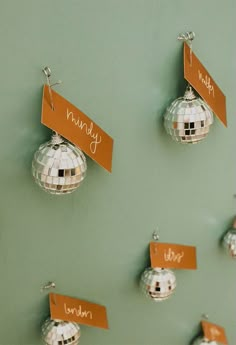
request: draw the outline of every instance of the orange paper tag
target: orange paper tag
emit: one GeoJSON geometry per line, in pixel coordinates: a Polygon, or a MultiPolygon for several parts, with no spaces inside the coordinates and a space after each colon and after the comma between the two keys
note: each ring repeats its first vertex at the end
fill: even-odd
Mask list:
{"type": "Polygon", "coordinates": [[[44,125],[57,132],[62,136],[76,145],[91,158],[108,171],[111,172],[112,168],[113,139],[98,126],[86,115],[72,104],[56,92],[52,90],[53,101],[55,110],[52,110],[50,100],[49,89],[47,85],[44,85],[43,93],[41,121],[44,125]]]}
{"type": "Polygon", "coordinates": [[[50,306],[50,313],[52,319],[56,319],[84,324],[90,326],[97,327],[105,329],[108,329],[108,323],[106,309],[104,306],[99,305],[95,304],[75,298],[70,297],[52,293],[49,294],[50,306]]]}
{"type": "Polygon", "coordinates": [[[211,108],[215,114],[221,121],[227,127],[226,110],[226,100],[225,96],[206,69],[201,63],[194,53],[191,54],[190,48],[187,43],[184,43],[184,77],[193,87],[206,102],[211,108]]]}
{"type": "Polygon", "coordinates": [[[173,244],[168,243],[150,242],[150,250],[151,266],[154,268],[158,267],[163,268],[168,268],[189,269],[197,269],[196,252],[196,247],[183,245],[173,244]]]}
{"type": "Polygon", "coordinates": [[[215,341],[220,343],[224,345],[226,345],[228,344],[226,334],[224,328],[218,325],[211,323],[207,321],[202,321],[202,325],[204,336],[208,341],[215,341]]]}

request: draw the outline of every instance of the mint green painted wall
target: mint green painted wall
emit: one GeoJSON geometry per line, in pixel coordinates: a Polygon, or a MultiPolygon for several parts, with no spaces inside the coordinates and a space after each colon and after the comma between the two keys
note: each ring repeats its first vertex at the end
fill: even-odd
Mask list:
{"type": "Polygon", "coordinates": [[[40,293],[40,287],[49,280],[55,280],[58,293],[74,296],[107,306],[110,330],[106,331],[82,326],[82,345],[186,345],[196,332],[202,312],[208,312],[212,321],[226,326],[230,345],[236,342],[236,318],[235,303],[236,273],[235,262],[229,259],[218,245],[219,238],[230,224],[235,212],[235,182],[236,178],[235,155],[236,102],[235,93],[236,52],[235,43],[235,0],[99,0],[35,0],[12,1],[0,0],[1,64],[1,90],[0,94],[1,114],[0,178],[1,190],[0,264],[1,280],[0,303],[0,345],[38,345],[42,343],[40,337],[40,324],[48,314],[47,294],[40,293]],[[52,68],[54,79],[64,80],[56,90],[85,112],[115,139],[112,176],[89,159],[87,181],[71,196],[54,197],[42,192],[32,180],[30,168],[33,154],[40,144],[48,140],[51,132],[40,124],[41,94],[44,78],[41,70],[46,64],[52,68]],[[216,118],[207,141],[195,146],[183,146],[174,144],[165,133],[162,124],[163,111],[172,100],[183,93],[181,58],[181,45],[176,39],[178,32],[195,30],[194,50],[209,70],[226,95],[229,127],[225,129],[216,118]],[[162,241],[197,245],[198,251],[198,271],[177,271],[178,287],[173,298],[161,304],[152,303],[144,298],[137,287],[138,277],[148,263],[148,245],[152,232],[158,226],[162,241]]]}

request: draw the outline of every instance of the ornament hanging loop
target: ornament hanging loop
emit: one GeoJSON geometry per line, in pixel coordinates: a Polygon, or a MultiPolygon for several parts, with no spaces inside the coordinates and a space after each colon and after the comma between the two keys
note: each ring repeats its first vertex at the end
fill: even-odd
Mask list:
{"type": "Polygon", "coordinates": [[[183,41],[193,41],[195,37],[195,33],[191,31],[187,32],[179,34],[178,39],[178,40],[183,41]]]}
{"type": "Polygon", "coordinates": [[[53,289],[51,288],[56,288],[56,286],[55,282],[48,282],[48,283],[41,287],[40,291],[42,292],[46,290],[53,289]]]}
{"type": "Polygon", "coordinates": [[[183,41],[188,43],[190,48],[190,66],[192,66],[192,41],[193,41],[195,37],[195,33],[193,31],[189,31],[184,33],[179,34],[178,38],[176,38],[180,41],[183,41]]]}
{"type": "Polygon", "coordinates": [[[154,241],[158,241],[160,237],[158,233],[157,234],[157,230],[155,230],[152,235],[152,237],[154,241]]]}
{"type": "Polygon", "coordinates": [[[51,89],[53,86],[61,84],[62,82],[63,81],[59,80],[55,83],[52,84],[50,80],[51,74],[51,70],[50,68],[46,66],[46,67],[42,68],[44,69],[42,70],[46,77],[47,83],[49,90],[50,101],[52,110],[54,111],[55,110],[52,94],[52,89],[51,89]]]}
{"type": "MultiPolygon", "coordinates": [[[[48,81],[51,75],[51,69],[50,68],[46,66],[47,67],[43,68],[43,70],[41,71],[43,71],[45,75],[48,79],[48,81]]],[[[50,85],[50,82],[49,83],[50,85]]]]}

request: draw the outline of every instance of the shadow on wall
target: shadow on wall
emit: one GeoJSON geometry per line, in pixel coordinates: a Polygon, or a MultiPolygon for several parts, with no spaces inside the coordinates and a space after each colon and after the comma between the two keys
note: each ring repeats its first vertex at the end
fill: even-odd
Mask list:
{"type": "Polygon", "coordinates": [[[175,87],[171,93],[171,95],[169,90],[166,90],[166,94],[168,95],[165,102],[162,103],[157,110],[157,125],[158,137],[163,137],[167,134],[163,130],[164,114],[166,109],[171,103],[174,99],[178,98],[183,96],[187,85],[186,79],[185,81],[184,76],[183,54],[183,46],[181,45],[179,50],[177,50],[176,55],[173,59],[174,63],[171,73],[173,73],[173,80],[174,80],[173,84],[175,84],[175,87]]]}
{"type": "Polygon", "coordinates": [[[150,254],[149,243],[148,245],[144,251],[143,256],[143,265],[141,269],[140,269],[136,275],[135,282],[136,280],[136,285],[138,285],[139,287],[140,281],[141,276],[145,269],[151,266],[150,258],[150,254]]]}

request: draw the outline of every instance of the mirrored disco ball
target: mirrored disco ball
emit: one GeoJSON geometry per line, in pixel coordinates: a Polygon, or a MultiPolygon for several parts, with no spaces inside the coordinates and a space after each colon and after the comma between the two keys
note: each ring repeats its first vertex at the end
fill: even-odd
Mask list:
{"type": "Polygon", "coordinates": [[[55,133],[49,142],[43,143],[35,153],[32,163],[32,173],[37,184],[44,190],[52,194],[68,194],[76,190],[80,186],[86,175],[87,165],[85,156],[81,150],[63,138],[59,135],[55,133]]]}
{"type": "Polygon", "coordinates": [[[179,98],[173,101],[167,109],[164,115],[164,126],[167,132],[172,138],[174,141],[182,143],[188,143],[192,144],[197,143],[204,139],[207,135],[213,122],[213,113],[209,106],[200,98],[195,96],[194,92],[190,86],[188,86],[184,95],[184,97],[179,98]]]}
{"type": "Polygon", "coordinates": [[[225,235],[223,239],[223,241],[224,247],[225,247],[232,258],[236,259],[236,229],[230,229],[225,235]]]}
{"type": "Polygon", "coordinates": [[[75,323],[57,320],[55,320],[47,319],[42,326],[42,336],[43,340],[46,345],[75,345],[79,344],[81,333],[79,325],[75,323]]]}
{"type": "Polygon", "coordinates": [[[141,289],[145,295],[149,298],[154,300],[155,301],[162,301],[167,299],[171,296],[174,291],[176,287],[176,278],[173,272],[170,270],[162,268],[156,268],[154,269],[150,267],[150,268],[145,269],[141,277],[140,284],[141,289]]]}

